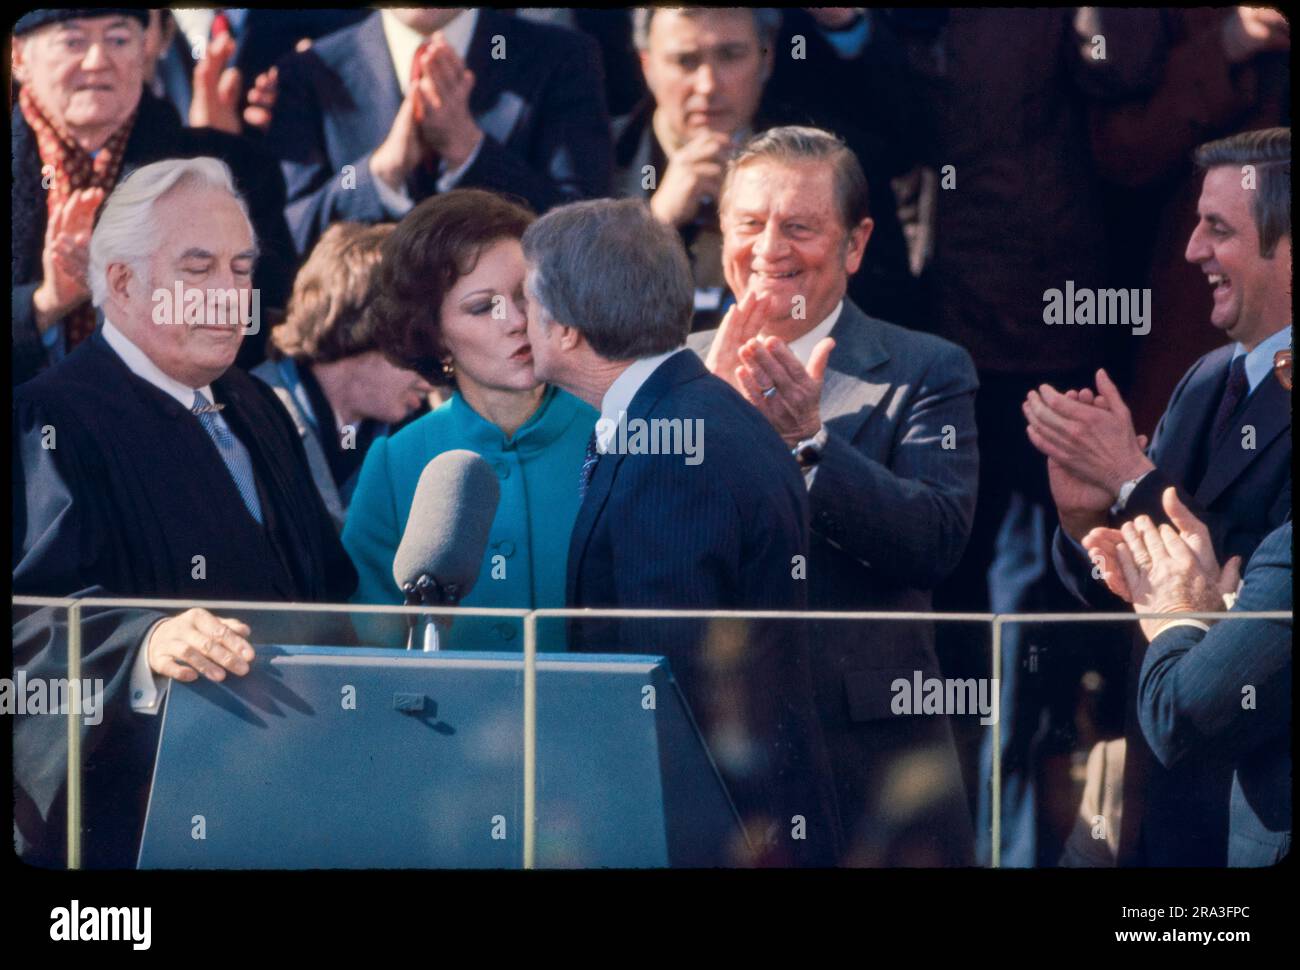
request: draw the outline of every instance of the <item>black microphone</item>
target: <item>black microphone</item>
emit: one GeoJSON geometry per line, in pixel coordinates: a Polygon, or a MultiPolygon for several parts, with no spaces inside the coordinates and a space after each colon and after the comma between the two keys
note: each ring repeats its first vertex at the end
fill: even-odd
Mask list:
{"type": "MultiPolygon", "coordinates": [[[[501,493],[495,473],[483,458],[469,450],[450,450],[432,459],[422,472],[413,497],[408,522],[393,562],[393,576],[408,605],[455,606],[472,590],[479,574],[501,493]]],[[[431,618],[423,620],[423,650],[437,650],[438,630],[431,618]]],[[[408,649],[414,647],[417,617],[411,616],[408,649]]]]}

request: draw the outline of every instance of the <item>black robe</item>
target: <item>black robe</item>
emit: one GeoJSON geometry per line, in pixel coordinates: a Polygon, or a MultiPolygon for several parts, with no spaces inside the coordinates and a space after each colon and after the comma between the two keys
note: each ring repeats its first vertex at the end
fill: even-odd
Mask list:
{"type": "MultiPolygon", "coordinates": [[[[261,290],[262,329],[244,338],[237,364],[249,370],[263,359],[269,324],[268,311],[282,309],[287,301],[296,267],[293,245],[284,216],[285,188],[279,165],[249,139],[211,129],[183,127],[174,108],[144,89],[137,116],[124,150],[118,182],[136,168],[168,158],[217,157],[231,168],[236,188],[245,198],[260,251],[252,283],[261,290]]],[[[34,133],[15,104],[11,118],[12,185],[11,192],[13,383],[19,385],[47,366],[47,354],[36,326],[32,297],[42,279],[42,254],[47,223],[47,191],[42,185],[42,167],[34,133]]]]}
{"type": "MultiPolygon", "coordinates": [[[[345,602],[355,588],[356,575],[313,484],[299,436],[270,389],[234,367],[212,385],[214,398],[227,406],[221,414],[251,455],[265,526],[251,518],[214,444],[187,407],[131,372],[98,332],[61,362],[15,390],[13,450],[14,595],[155,597],[194,600],[233,599],[294,602],[345,602]]],[[[161,718],[130,710],[130,671],[144,635],[154,622],[177,611],[94,608],[83,618],[83,677],[104,681],[103,722],[83,729],[85,866],[133,866],[161,718]]],[[[15,718],[16,837],[22,854],[37,863],[56,864],[64,849],[65,718],[29,714],[15,718]]],[[[15,609],[14,664],[31,678],[66,678],[67,644],[63,611],[15,609]]],[[[257,642],[352,643],[345,619],[308,629],[301,615],[254,613],[242,615],[257,642]]]]}

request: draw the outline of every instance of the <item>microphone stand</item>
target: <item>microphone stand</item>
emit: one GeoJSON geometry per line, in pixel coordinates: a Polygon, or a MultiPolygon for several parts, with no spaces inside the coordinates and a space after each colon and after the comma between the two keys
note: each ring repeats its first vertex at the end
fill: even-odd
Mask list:
{"type": "MultiPolygon", "coordinates": [[[[443,585],[427,574],[421,574],[414,583],[408,582],[402,588],[405,595],[405,605],[442,606],[457,606],[459,599],[459,590],[455,584],[443,585]]],[[[440,650],[438,622],[435,616],[408,615],[408,638],[406,650],[415,650],[417,625],[423,627],[419,640],[423,652],[432,652],[440,650]]]]}

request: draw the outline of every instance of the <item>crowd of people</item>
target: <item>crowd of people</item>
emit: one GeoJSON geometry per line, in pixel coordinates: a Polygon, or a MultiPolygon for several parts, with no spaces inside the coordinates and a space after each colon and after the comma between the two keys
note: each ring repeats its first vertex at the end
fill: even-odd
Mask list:
{"type": "MultiPolygon", "coordinates": [[[[627,10],[385,8],[381,10],[51,9],[24,14],[13,33],[14,593],[398,605],[393,567],[425,465],[451,449],[479,453],[497,474],[501,497],[469,606],[1014,613],[1133,609],[1144,615],[1291,609],[1289,22],[1270,8],[794,9],[659,8],[627,10]],[[632,422],[702,430],[690,454],[627,447],[632,422]]],[[[710,623],[589,618],[540,628],[542,650],[666,655],[752,839],[739,864],[1002,865],[1269,865],[1290,851],[1290,621],[1171,618],[1118,627],[1006,624],[1000,671],[988,669],[988,628],[912,621],[710,623]],[[993,847],[992,734],[951,711],[898,714],[893,684],[912,679],[992,678],[1001,716],[1001,842],[993,847]],[[1104,685],[1095,734],[1110,741],[1106,806],[1090,778],[1083,835],[1055,808],[1080,741],[1080,681],[1089,671],[1104,685]]],[[[246,676],[261,643],[404,645],[405,622],[376,614],[333,617],[312,632],[264,617],[120,608],[86,617],[83,673],[109,684],[107,716],[86,734],[87,865],[132,864],[169,683],[246,676]]],[[[16,841],[25,859],[56,865],[63,850],[63,721],[31,716],[16,721],[16,841]]],[[[14,663],[31,677],[66,677],[66,630],[53,610],[15,617],[14,663]]],[[[488,616],[458,618],[443,637],[446,650],[519,650],[520,623],[488,616]]]]}

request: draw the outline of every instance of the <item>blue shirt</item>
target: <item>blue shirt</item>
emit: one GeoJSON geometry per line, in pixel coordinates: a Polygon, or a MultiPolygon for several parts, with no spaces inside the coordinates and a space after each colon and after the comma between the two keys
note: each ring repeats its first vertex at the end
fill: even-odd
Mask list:
{"type": "Polygon", "coordinates": [[[1273,358],[1276,351],[1290,347],[1292,339],[1292,327],[1288,326],[1267,338],[1248,353],[1240,343],[1236,345],[1233,357],[1234,361],[1243,354],[1246,356],[1245,369],[1249,387],[1252,395],[1263,380],[1269,376],[1273,370],[1273,358]]]}

